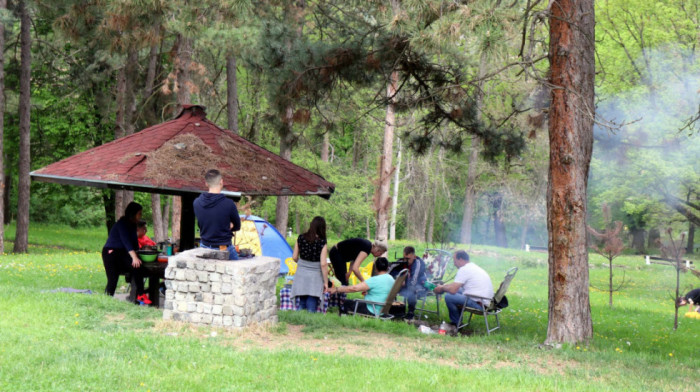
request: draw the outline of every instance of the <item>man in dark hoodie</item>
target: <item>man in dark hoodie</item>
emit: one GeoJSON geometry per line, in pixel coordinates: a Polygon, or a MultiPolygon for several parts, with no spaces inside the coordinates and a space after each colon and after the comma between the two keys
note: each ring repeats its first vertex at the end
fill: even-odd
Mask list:
{"type": "Polygon", "coordinates": [[[193,205],[198,224],[200,231],[200,247],[210,249],[225,250],[229,252],[229,260],[238,260],[238,255],[232,243],[233,232],[240,230],[241,226],[240,217],[236,206],[234,202],[221,193],[223,186],[223,181],[220,171],[213,169],[207,172],[205,176],[205,180],[209,189],[209,193],[203,193],[195,199],[193,205]]]}

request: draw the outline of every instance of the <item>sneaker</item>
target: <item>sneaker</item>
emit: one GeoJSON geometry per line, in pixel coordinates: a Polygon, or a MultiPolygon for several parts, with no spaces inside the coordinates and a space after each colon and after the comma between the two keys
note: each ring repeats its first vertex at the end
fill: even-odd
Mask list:
{"type": "Polygon", "coordinates": [[[149,298],[148,294],[143,294],[139,296],[137,296],[137,301],[142,305],[148,305],[152,304],[152,302],[149,298]]]}
{"type": "Polygon", "coordinates": [[[404,320],[413,320],[414,318],[414,313],[410,312],[408,313],[406,313],[403,317],[404,320]]]}

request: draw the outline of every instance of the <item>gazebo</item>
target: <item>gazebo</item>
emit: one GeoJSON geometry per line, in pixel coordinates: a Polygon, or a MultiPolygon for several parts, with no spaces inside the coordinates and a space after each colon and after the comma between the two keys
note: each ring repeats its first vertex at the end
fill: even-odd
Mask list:
{"type": "Polygon", "coordinates": [[[203,176],[208,169],[217,168],[222,172],[225,186],[224,194],[235,199],[245,196],[264,195],[280,196],[303,195],[317,195],[327,199],[334,191],[335,185],[327,181],[321,176],[292,163],[273,153],[207,120],[204,106],[186,104],[175,119],[147,128],[141,131],[80,153],[62,160],[30,173],[31,178],[39,181],[182,196],[182,209],[180,249],[185,250],[194,247],[195,231],[195,220],[192,202],[201,193],[207,191],[203,176]]]}

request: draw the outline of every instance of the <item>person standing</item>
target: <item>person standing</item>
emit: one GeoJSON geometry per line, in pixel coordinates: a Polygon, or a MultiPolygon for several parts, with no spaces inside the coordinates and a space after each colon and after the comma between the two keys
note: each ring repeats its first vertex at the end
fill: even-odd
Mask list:
{"type": "Polygon", "coordinates": [[[492,282],[487,272],[475,264],[470,262],[469,256],[466,251],[460,250],[453,255],[454,261],[454,265],[459,269],[453,282],[448,284],[435,286],[434,293],[444,293],[445,302],[449,312],[449,317],[452,325],[458,328],[461,322],[460,315],[460,307],[466,303],[469,308],[482,309],[490,304],[490,300],[482,298],[492,298],[494,294],[492,282]]]}
{"type": "Polygon", "coordinates": [[[312,221],[306,233],[299,235],[295,245],[292,258],[298,264],[292,287],[291,296],[299,298],[300,302],[300,310],[304,309],[312,313],[316,312],[319,301],[322,300],[324,294],[328,289],[327,243],[326,236],[326,223],[323,217],[317,216],[312,221]]]}
{"type": "Polygon", "coordinates": [[[132,275],[132,282],[135,281],[137,296],[136,300],[148,305],[152,302],[145,293],[143,277],[140,270],[141,262],[136,253],[138,249],[137,229],[137,225],[142,216],[142,206],[135,202],[130,202],[127,206],[124,214],[114,225],[110,231],[106,242],[102,250],[102,257],[107,279],[107,284],[104,292],[110,296],[114,296],[120,273],[128,273],[132,275]]]}
{"type": "Polygon", "coordinates": [[[376,241],[372,244],[369,240],[358,238],[352,238],[340,242],[330,249],[329,255],[336,278],[340,281],[343,286],[347,286],[350,275],[353,272],[362,283],[364,280],[359,268],[364,260],[371,254],[377,258],[387,251],[387,247],[383,242],[376,241]],[[346,265],[347,262],[351,262],[350,269],[348,272],[346,265]]]}
{"type": "Polygon", "coordinates": [[[418,296],[419,297],[425,295],[425,291],[424,284],[427,278],[426,275],[426,268],[425,263],[421,258],[416,256],[414,247],[408,246],[403,249],[403,259],[408,263],[409,275],[402,288],[399,294],[405,298],[408,306],[408,310],[404,318],[409,319],[413,319],[418,296]]]}
{"type": "Polygon", "coordinates": [[[238,260],[238,254],[232,243],[233,232],[240,230],[241,224],[240,217],[236,206],[234,202],[221,193],[224,187],[223,180],[220,172],[215,169],[211,169],[205,175],[205,179],[209,192],[203,193],[194,200],[193,207],[200,231],[200,247],[210,249],[229,251],[229,260],[238,260]]]}

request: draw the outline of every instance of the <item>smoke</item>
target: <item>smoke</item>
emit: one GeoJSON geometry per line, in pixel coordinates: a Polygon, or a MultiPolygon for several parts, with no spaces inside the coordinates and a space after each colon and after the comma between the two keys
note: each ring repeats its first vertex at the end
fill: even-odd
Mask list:
{"type": "MultiPolygon", "coordinates": [[[[591,210],[597,211],[599,205],[605,202],[617,202],[618,206],[629,200],[649,199],[660,200],[669,194],[684,199],[689,189],[699,186],[700,170],[700,120],[696,121],[700,107],[700,65],[695,55],[670,46],[664,49],[650,52],[635,64],[648,64],[641,71],[634,86],[618,94],[598,93],[597,100],[594,152],[589,181],[589,193],[592,197],[591,210]]],[[[656,211],[659,221],[669,218],[669,210],[656,211]]],[[[609,91],[604,82],[599,91],[609,91]]]]}

